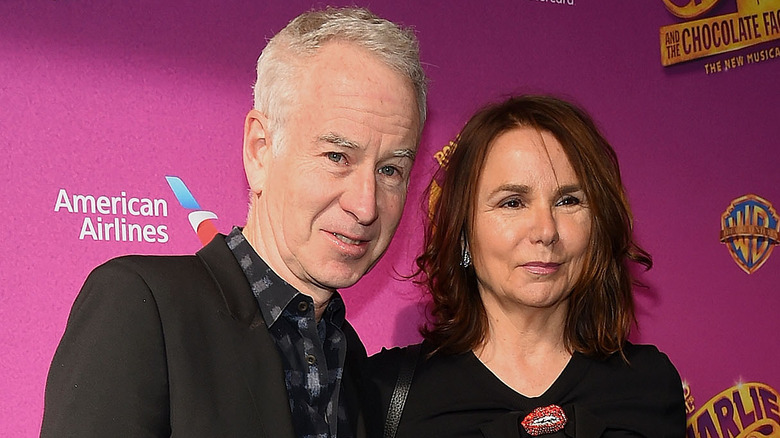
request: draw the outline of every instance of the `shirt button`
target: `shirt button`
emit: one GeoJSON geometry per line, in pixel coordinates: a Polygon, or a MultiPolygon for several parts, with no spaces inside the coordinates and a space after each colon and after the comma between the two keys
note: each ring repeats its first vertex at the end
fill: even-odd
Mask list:
{"type": "Polygon", "coordinates": [[[300,301],[298,304],[298,310],[301,312],[305,312],[308,310],[309,306],[309,304],[305,301],[300,301]]]}
{"type": "Polygon", "coordinates": [[[306,356],[306,360],[309,365],[313,365],[316,364],[317,361],[315,356],[310,354],[306,356]]]}

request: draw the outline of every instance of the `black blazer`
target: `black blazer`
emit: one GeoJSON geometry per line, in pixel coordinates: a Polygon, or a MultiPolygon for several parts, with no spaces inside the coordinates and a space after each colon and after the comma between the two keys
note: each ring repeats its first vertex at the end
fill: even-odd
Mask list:
{"type": "MultiPolygon", "coordinates": [[[[295,437],[281,361],[244,274],[222,237],[218,236],[194,256],[128,256],[114,259],[97,268],[90,274],[73,306],[66,329],[53,360],[46,385],[42,437],[295,437]]],[[[363,345],[350,325],[346,322],[343,329],[348,339],[348,350],[343,379],[348,406],[355,414],[353,427],[356,437],[366,437],[357,393],[359,369],[366,354],[363,345]]]]}

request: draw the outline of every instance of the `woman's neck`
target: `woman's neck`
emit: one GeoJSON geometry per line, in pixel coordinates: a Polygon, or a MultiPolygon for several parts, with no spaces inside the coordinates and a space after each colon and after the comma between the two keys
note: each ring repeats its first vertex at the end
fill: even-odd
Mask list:
{"type": "Polygon", "coordinates": [[[473,351],[485,366],[504,383],[519,393],[529,397],[535,397],[544,393],[556,380],[568,363],[571,355],[564,343],[563,334],[566,312],[566,303],[550,308],[520,308],[510,309],[496,305],[488,300],[485,304],[489,325],[488,333],[484,342],[473,351]]]}

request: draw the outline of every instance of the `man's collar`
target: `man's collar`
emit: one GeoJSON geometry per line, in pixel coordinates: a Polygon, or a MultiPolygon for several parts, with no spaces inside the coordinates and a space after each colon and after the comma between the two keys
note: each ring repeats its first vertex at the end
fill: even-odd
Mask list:
{"type": "MultiPolygon", "coordinates": [[[[257,300],[264,319],[269,327],[274,324],[287,306],[301,293],[276,274],[258,254],[244,236],[240,227],[234,227],[230,234],[225,239],[227,244],[235,256],[249,283],[252,291],[257,300]]],[[[345,308],[344,303],[338,292],[334,291],[323,314],[323,319],[340,327],[345,318],[345,308]]],[[[313,305],[312,297],[305,297],[313,305]]]]}

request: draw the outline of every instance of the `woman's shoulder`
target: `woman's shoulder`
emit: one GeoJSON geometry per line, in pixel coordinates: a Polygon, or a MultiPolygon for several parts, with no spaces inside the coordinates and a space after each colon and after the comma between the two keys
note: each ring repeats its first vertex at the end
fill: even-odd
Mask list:
{"type": "Polygon", "coordinates": [[[646,370],[653,370],[659,368],[666,369],[673,366],[671,361],[667,355],[659,350],[655,345],[647,344],[635,344],[628,342],[623,347],[622,354],[617,352],[602,360],[601,359],[587,358],[595,367],[600,368],[607,369],[611,372],[616,372],[620,370],[624,370],[628,372],[634,372],[646,370]]]}
{"type": "Polygon", "coordinates": [[[613,382],[620,382],[632,388],[642,388],[648,391],[670,391],[682,394],[682,385],[680,376],[675,367],[667,355],[659,350],[656,346],[647,344],[637,344],[627,343],[624,347],[623,352],[624,358],[619,352],[602,361],[591,359],[591,376],[613,382]]]}
{"type": "Polygon", "coordinates": [[[394,385],[402,367],[414,369],[413,373],[416,384],[440,385],[442,380],[447,381],[462,378],[463,375],[472,373],[476,360],[471,352],[460,354],[447,354],[435,351],[435,346],[424,340],[422,343],[410,345],[405,347],[384,348],[379,352],[368,358],[364,370],[368,379],[385,386],[394,385]]]}
{"type": "Polygon", "coordinates": [[[581,404],[617,429],[624,429],[638,432],[643,436],[683,436],[685,432],[685,407],[682,383],[679,374],[668,356],[652,345],[642,345],[626,344],[623,350],[624,357],[617,352],[605,360],[586,359],[589,363],[586,373],[576,386],[576,396],[581,404]]]}
{"type": "Polygon", "coordinates": [[[630,357],[647,358],[654,358],[659,359],[667,356],[659,350],[655,345],[649,344],[634,344],[630,342],[626,342],[623,350],[627,357],[632,358],[630,357]]]}
{"type": "Polygon", "coordinates": [[[411,361],[415,362],[418,368],[426,368],[434,367],[438,369],[463,366],[462,362],[471,356],[470,352],[458,354],[449,354],[436,351],[436,347],[428,341],[423,342],[402,347],[384,348],[380,351],[369,357],[367,364],[368,368],[374,370],[389,370],[397,373],[401,364],[407,364],[411,361]]]}
{"type": "Polygon", "coordinates": [[[647,344],[637,344],[627,343],[623,350],[626,360],[622,359],[619,354],[614,356],[622,362],[627,364],[629,368],[638,370],[655,371],[662,373],[670,373],[677,374],[675,367],[667,355],[659,350],[655,345],[647,344]]]}
{"type": "Polygon", "coordinates": [[[413,344],[403,347],[396,347],[388,348],[384,347],[378,352],[369,357],[369,362],[373,365],[381,365],[395,362],[400,358],[405,356],[409,350],[415,347],[418,348],[423,344],[413,344]]]}
{"type": "MultiPolygon", "coordinates": [[[[389,349],[384,347],[378,352],[369,357],[368,362],[373,366],[381,366],[394,363],[400,358],[404,356],[411,346],[399,347],[393,347],[389,349]]],[[[412,344],[415,345],[422,345],[420,344],[412,344]]]]}
{"type": "Polygon", "coordinates": [[[383,348],[378,352],[369,357],[365,363],[365,373],[372,379],[376,381],[385,381],[394,383],[400,369],[402,362],[410,360],[409,357],[415,350],[420,348],[421,344],[415,344],[403,347],[383,348]]]}
{"type": "Polygon", "coordinates": [[[415,350],[420,349],[421,343],[403,347],[385,348],[371,356],[364,362],[362,391],[364,400],[364,412],[370,432],[370,436],[381,436],[384,419],[389,407],[391,398],[399,376],[402,365],[413,359],[416,363],[415,350]]]}

